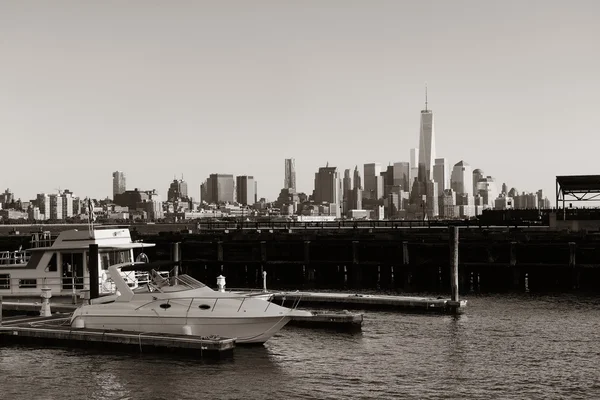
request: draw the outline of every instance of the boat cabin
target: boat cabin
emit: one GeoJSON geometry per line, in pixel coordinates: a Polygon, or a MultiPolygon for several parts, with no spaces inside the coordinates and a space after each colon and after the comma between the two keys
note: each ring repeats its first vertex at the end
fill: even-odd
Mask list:
{"type": "MultiPolygon", "coordinates": [[[[103,227],[94,227],[93,229],[81,231],[75,229],[61,232],[54,241],[49,232],[37,232],[32,234],[31,249],[0,252],[0,295],[9,295],[24,296],[39,295],[43,286],[51,289],[53,296],[61,295],[71,295],[82,289],[89,289],[89,244],[97,244],[99,249],[99,294],[114,293],[115,286],[108,276],[108,267],[115,264],[134,261],[134,251],[155,246],[149,243],[132,242],[128,228],[103,227]]],[[[134,271],[121,273],[130,288],[134,288],[139,285],[134,271]]]]}

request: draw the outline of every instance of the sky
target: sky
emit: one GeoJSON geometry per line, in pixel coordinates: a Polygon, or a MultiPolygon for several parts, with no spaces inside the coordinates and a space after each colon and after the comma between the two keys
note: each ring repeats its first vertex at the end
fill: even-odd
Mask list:
{"type": "Polygon", "coordinates": [[[376,0],[230,1],[20,1],[0,0],[0,126],[3,165],[0,186],[11,190],[22,200],[68,188],[81,197],[105,198],[112,195],[112,171],[125,171],[128,189],[157,189],[164,197],[174,176],[187,180],[190,194],[198,199],[202,181],[212,172],[254,176],[258,183],[258,195],[274,201],[284,183],[284,158],[295,158],[298,190],[312,193],[315,172],[327,163],[342,170],[366,163],[408,161],[410,148],[418,147],[420,109],[424,109],[424,86],[428,87],[429,108],[435,113],[436,156],[446,157],[452,166],[462,160],[520,191],[544,190],[554,200],[556,175],[599,174],[600,120],[599,104],[600,82],[600,1],[479,1],[380,1],[376,0]]]}

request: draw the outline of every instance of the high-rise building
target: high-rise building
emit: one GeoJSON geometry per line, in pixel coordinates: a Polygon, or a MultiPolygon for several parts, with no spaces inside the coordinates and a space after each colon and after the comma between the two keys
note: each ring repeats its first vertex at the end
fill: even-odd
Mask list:
{"type": "Polygon", "coordinates": [[[117,194],[121,194],[125,192],[126,190],[126,178],[124,172],[120,171],[116,171],[112,173],[113,181],[113,201],[117,194]]]}
{"type": "Polygon", "coordinates": [[[363,197],[370,199],[377,200],[383,197],[383,180],[381,174],[381,163],[369,163],[364,165],[364,190],[363,197]]]}
{"type": "Polygon", "coordinates": [[[385,171],[381,172],[382,181],[383,189],[383,198],[387,198],[389,193],[392,191],[392,187],[394,186],[394,169],[393,165],[388,165],[388,166],[385,171]]]}
{"type": "Polygon", "coordinates": [[[226,203],[224,202],[233,203],[235,200],[235,185],[234,176],[231,174],[211,174],[209,177],[201,187],[201,191],[203,198],[200,200],[210,203],[226,203]]]}
{"type": "Polygon", "coordinates": [[[410,164],[407,162],[398,162],[393,164],[393,186],[400,186],[403,191],[410,192],[410,164]]]}
{"type": "Polygon", "coordinates": [[[426,88],[425,109],[421,111],[420,124],[419,146],[418,175],[419,180],[426,182],[433,179],[433,169],[435,157],[435,142],[434,119],[432,110],[428,110],[427,95],[427,90],[426,88]]]}
{"type": "Polygon", "coordinates": [[[73,194],[72,192],[68,190],[64,190],[61,194],[62,200],[62,213],[63,219],[69,218],[73,217],[73,194]]]}
{"type": "Polygon", "coordinates": [[[362,180],[357,166],[355,166],[355,168],[353,176],[353,189],[358,189],[362,191],[363,189],[362,180]]]}
{"type": "Polygon", "coordinates": [[[328,203],[334,206],[336,215],[339,217],[341,213],[340,206],[340,200],[341,184],[338,172],[336,167],[331,167],[327,166],[325,167],[321,167],[317,173],[315,173],[315,187],[313,195],[314,202],[318,204],[323,203],[328,203]]]}
{"type": "Polygon", "coordinates": [[[346,169],[344,172],[343,184],[343,188],[344,198],[347,198],[348,194],[349,191],[352,190],[352,179],[350,171],[350,169],[346,169]]]}
{"type": "Polygon", "coordinates": [[[413,148],[411,149],[410,150],[410,166],[409,187],[408,191],[411,192],[414,181],[418,176],[419,153],[419,148],[413,148]]]}
{"type": "Polygon", "coordinates": [[[64,220],[63,211],[63,199],[61,194],[49,194],[50,202],[50,214],[49,218],[53,220],[64,220]]]}
{"type": "Polygon", "coordinates": [[[169,187],[167,197],[167,201],[174,202],[180,200],[189,201],[188,194],[187,182],[183,181],[183,176],[181,180],[174,179],[171,183],[169,187]]]}
{"type": "Polygon", "coordinates": [[[451,176],[451,187],[457,195],[467,194],[473,196],[472,189],[473,191],[473,176],[471,167],[467,162],[461,161],[454,165],[451,176]]]}
{"type": "Polygon", "coordinates": [[[480,180],[485,178],[485,173],[480,169],[477,169],[473,170],[473,190],[472,194],[475,196],[480,193],[479,192],[479,188],[478,184],[480,180]]]}
{"type": "Polygon", "coordinates": [[[36,199],[37,207],[38,205],[41,216],[40,214],[41,219],[46,220],[50,219],[50,199],[49,195],[42,193],[43,194],[38,194],[36,199]]]}
{"type": "Polygon", "coordinates": [[[256,187],[255,183],[253,176],[236,176],[236,186],[237,202],[244,205],[253,205],[255,202],[256,195],[255,191],[256,187]]]}
{"type": "Polygon", "coordinates": [[[284,188],[290,188],[296,190],[296,180],[295,163],[295,159],[291,158],[289,159],[285,159],[285,171],[284,188]]]}
{"type": "Polygon", "coordinates": [[[437,184],[437,197],[442,196],[445,190],[449,188],[450,177],[449,170],[449,166],[446,158],[436,158],[433,173],[433,179],[437,184]]]}

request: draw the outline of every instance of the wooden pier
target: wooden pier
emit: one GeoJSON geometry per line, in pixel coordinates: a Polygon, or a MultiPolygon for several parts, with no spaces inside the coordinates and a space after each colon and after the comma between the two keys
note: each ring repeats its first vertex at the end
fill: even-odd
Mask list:
{"type": "Polygon", "coordinates": [[[0,326],[0,344],[14,344],[53,345],[73,347],[98,348],[119,350],[126,349],[141,353],[146,352],[171,352],[187,354],[202,357],[218,357],[230,355],[235,346],[235,339],[217,338],[204,338],[196,336],[120,331],[116,331],[80,328],[73,328],[68,325],[68,315],[62,314],[57,314],[50,317],[19,317],[5,318],[0,326]]]}

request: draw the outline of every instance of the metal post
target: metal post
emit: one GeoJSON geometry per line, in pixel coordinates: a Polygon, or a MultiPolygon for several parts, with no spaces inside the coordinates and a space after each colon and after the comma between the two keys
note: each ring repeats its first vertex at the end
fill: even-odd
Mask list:
{"type": "Polygon", "coordinates": [[[265,271],[262,272],[263,280],[263,292],[266,293],[267,291],[267,272],[265,271]]]}
{"type": "Polygon", "coordinates": [[[0,296],[0,327],[2,324],[2,302],[3,304],[2,296],[0,296]]]}
{"type": "Polygon", "coordinates": [[[175,264],[174,269],[174,276],[177,277],[179,273],[180,253],[180,242],[176,242],[172,244],[171,255],[172,260],[175,264]]]}
{"type": "Polygon", "coordinates": [[[89,244],[89,262],[88,266],[90,279],[90,298],[91,300],[95,299],[99,297],[99,251],[98,244],[89,244]]]}
{"type": "Polygon", "coordinates": [[[451,274],[451,289],[452,293],[451,300],[454,302],[458,302],[459,300],[458,267],[459,257],[459,230],[458,226],[453,226],[450,231],[450,242],[451,274]]]}

